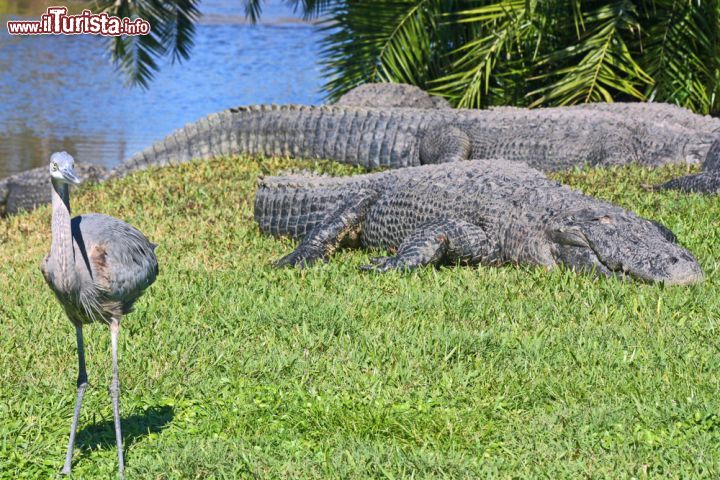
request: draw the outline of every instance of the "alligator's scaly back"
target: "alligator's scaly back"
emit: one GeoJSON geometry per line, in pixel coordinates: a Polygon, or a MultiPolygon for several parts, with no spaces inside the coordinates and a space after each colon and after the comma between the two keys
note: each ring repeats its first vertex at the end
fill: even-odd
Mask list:
{"type": "Polygon", "coordinates": [[[345,105],[382,108],[393,107],[439,109],[447,109],[452,108],[448,101],[441,97],[430,95],[425,91],[414,85],[398,83],[367,83],[355,87],[339,98],[334,105],[345,105]]]}
{"type": "Polygon", "coordinates": [[[641,102],[626,103],[621,101],[613,103],[590,103],[573,106],[568,108],[589,111],[605,111],[632,119],[639,119],[646,122],[652,122],[685,129],[689,132],[693,131],[709,134],[720,134],[720,119],[707,115],[700,115],[679,106],[665,103],[641,102]]]}
{"type": "MultiPolygon", "coordinates": [[[[651,153],[645,156],[647,166],[678,162],[678,158],[690,163],[703,162],[703,172],[672,180],[658,187],[705,193],[720,193],[720,148],[708,148],[711,143],[720,137],[720,119],[707,115],[696,114],[687,109],[667,103],[639,102],[625,103],[621,102],[603,103],[583,104],[558,109],[563,111],[575,111],[582,115],[594,115],[598,112],[605,112],[630,121],[642,123],[645,127],[636,139],[639,149],[651,153]]],[[[384,108],[389,105],[397,107],[448,108],[447,101],[433,96],[413,85],[389,83],[371,83],[358,86],[343,96],[337,104],[384,108]]],[[[528,109],[516,107],[490,107],[493,112],[522,112],[528,109]]],[[[558,111],[557,107],[546,107],[536,110],[545,114],[552,114],[558,111]]],[[[538,166],[547,171],[548,167],[538,166]]],[[[539,166],[531,160],[530,164],[539,166]]]]}

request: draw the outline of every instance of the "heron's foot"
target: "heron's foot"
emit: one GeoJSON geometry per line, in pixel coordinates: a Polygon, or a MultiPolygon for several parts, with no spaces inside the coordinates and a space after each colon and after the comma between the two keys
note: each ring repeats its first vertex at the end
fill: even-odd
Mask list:
{"type": "Polygon", "coordinates": [[[326,262],[328,258],[322,249],[312,245],[306,244],[301,244],[292,252],[274,263],[275,268],[291,266],[299,268],[302,268],[310,266],[319,261],[326,262]]]}

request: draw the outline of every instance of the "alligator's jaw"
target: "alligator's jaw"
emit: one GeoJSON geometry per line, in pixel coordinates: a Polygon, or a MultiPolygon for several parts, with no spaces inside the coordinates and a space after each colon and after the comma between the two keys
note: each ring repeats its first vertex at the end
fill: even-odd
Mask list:
{"type": "Polygon", "coordinates": [[[667,286],[678,285],[690,285],[700,283],[704,280],[704,275],[699,265],[695,262],[679,262],[671,267],[668,273],[670,277],[663,281],[663,284],[667,286]]]}
{"type": "Polygon", "coordinates": [[[656,262],[643,263],[636,268],[631,269],[627,268],[615,269],[611,270],[613,274],[619,276],[630,277],[636,280],[649,283],[661,283],[666,286],[683,285],[690,285],[700,283],[704,280],[704,274],[699,264],[689,252],[683,251],[681,255],[670,257],[665,257],[656,262]]]}

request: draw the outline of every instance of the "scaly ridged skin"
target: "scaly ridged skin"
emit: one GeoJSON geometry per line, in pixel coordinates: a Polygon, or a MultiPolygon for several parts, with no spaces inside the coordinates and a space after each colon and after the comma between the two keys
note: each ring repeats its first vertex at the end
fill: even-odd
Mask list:
{"type": "Polygon", "coordinates": [[[397,256],[378,259],[369,269],[383,271],[394,268],[409,269],[428,264],[455,263],[493,265],[516,263],[552,267],[562,264],[566,267],[609,275],[626,275],[635,279],[673,284],[687,284],[701,281],[704,275],[692,254],[678,245],[668,229],[614,205],[584,195],[547,178],[540,172],[521,163],[492,160],[473,161],[415,167],[343,178],[290,175],[260,179],[255,199],[255,218],[262,232],[278,236],[288,236],[303,240],[296,250],[276,264],[303,266],[329,257],[339,246],[352,240],[364,247],[397,250],[397,256]]]}
{"type": "Polygon", "coordinates": [[[618,102],[614,103],[592,103],[573,106],[569,109],[604,111],[620,115],[631,119],[640,118],[644,121],[650,121],[679,128],[711,134],[718,134],[720,130],[720,119],[707,115],[696,114],[689,110],[672,104],[660,103],[637,102],[631,103],[618,102]]]}
{"type": "Polygon", "coordinates": [[[396,108],[367,108],[347,106],[251,106],[232,109],[213,115],[185,127],[128,160],[113,172],[116,176],[149,166],[181,163],[189,160],[232,155],[241,153],[326,159],[372,168],[381,166],[395,168],[468,159],[498,158],[524,162],[543,171],[554,171],[585,165],[603,166],[636,163],[652,166],[668,163],[695,162],[709,149],[711,141],[701,134],[689,137],[670,128],[660,140],[651,142],[640,141],[648,136],[647,130],[657,125],[601,111],[588,112],[565,108],[532,110],[504,109],[499,111],[396,108]]]}
{"type": "MultiPolygon", "coordinates": [[[[704,172],[675,179],[657,187],[660,189],[676,189],[684,191],[711,194],[720,192],[720,119],[714,117],[700,115],[675,105],[660,103],[591,103],[562,108],[582,113],[603,111],[629,119],[639,119],[646,124],[646,133],[638,139],[640,148],[647,151],[663,151],[665,145],[669,145],[671,140],[682,146],[681,151],[690,164],[702,161],[704,172]]],[[[492,111],[524,110],[511,107],[495,107],[492,111]]],[[[537,111],[546,112],[556,109],[544,108],[537,111]]]]}
{"type": "MultiPolygon", "coordinates": [[[[635,121],[652,122],[660,126],[682,129],[689,132],[694,131],[710,134],[716,134],[720,132],[720,119],[707,115],[700,115],[679,106],[665,103],[631,102],[614,102],[612,103],[591,103],[562,107],[542,107],[535,110],[548,112],[560,109],[590,113],[600,111],[610,113],[624,117],[629,121],[635,121]]],[[[498,106],[488,109],[496,112],[511,111],[525,111],[529,109],[521,107],[498,106]]]]}
{"type": "MultiPolygon", "coordinates": [[[[662,126],[679,129],[683,129],[687,132],[696,131],[709,134],[715,134],[720,132],[720,119],[707,115],[696,114],[679,106],[665,103],[637,102],[630,103],[620,102],[606,103],[602,102],[576,105],[562,108],[568,110],[573,109],[583,111],[603,111],[621,116],[631,120],[640,119],[645,122],[652,122],[662,126]]],[[[382,108],[393,107],[418,108],[451,108],[450,104],[442,97],[433,96],[416,86],[408,84],[396,83],[370,83],[357,86],[341,97],[334,105],[340,105],[382,108]]],[[[519,107],[489,107],[490,111],[501,111],[509,109],[518,110],[527,110],[519,107]]],[[[558,108],[541,108],[541,111],[552,111],[558,108]]]]}
{"type": "Polygon", "coordinates": [[[357,86],[339,98],[334,105],[386,108],[391,107],[420,108],[452,108],[448,101],[441,97],[433,96],[416,86],[407,84],[395,83],[369,83],[357,86]]]}
{"type": "Polygon", "coordinates": [[[720,171],[708,171],[695,174],[689,175],[671,180],[657,187],[657,189],[670,189],[679,190],[685,192],[701,193],[706,194],[715,194],[720,193],[720,171]]]}
{"type": "MultiPolygon", "coordinates": [[[[710,146],[720,135],[720,119],[699,115],[675,105],[660,103],[598,103],[584,104],[566,107],[553,107],[536,109],[540,114],[553,112],[559,109],[574,112],[579,115],[594,115],[598,112],[604,112],[622,118],[627,122],[637,126],[642,125],[641,134],[636,139],[639,148],[667,159],[658,161],[653,164],[680,163],[672,158],[677,156],[684,157],[686,163],[701,163],[706,159],[710,146]]],[[[511,107],[495,107],[490,110],[497,112],[518,111],[528,111],[526,109],[511,107]]]]}
{"type": "Polygon", "coordinates": [[[716,194],[720,193],[720,139],[718,139],[711,147],[707,154],[703,167],[704,171],[698,174],[689,175],[674,179],[659,186],[658,189],[673,189],[688,192],[693,192],[707,194],[716,194]]]}
{"type": "MultiPolygon", "coordinates": [[[[50,203],[51,196],[49,184],[47,167],[38,167],[0,180],[0,216],[15,214],[22,210],[30,211],[38,206],[50,203]]],[[[84,163],[76,163],[75,170],[81,180],[88,182],[98,182],[103,180],[108,174],[107,170],[101,166],[84,163]]]]}

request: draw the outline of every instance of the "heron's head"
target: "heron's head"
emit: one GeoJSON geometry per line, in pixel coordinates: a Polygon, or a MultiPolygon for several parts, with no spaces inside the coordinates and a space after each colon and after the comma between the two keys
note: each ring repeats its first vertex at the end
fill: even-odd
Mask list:
{"type": "Polygon", "coordinates": [[[53,182],[76,185],[80,184],[80,180],[75,176],[74,169],[74,160],[72,156],[66,152],[57,152],[52,154],[50,158],[49,171],[53,182]]]}
{"type": "Polygon", "coordinates": [[[659,224],[620,210],[587,208],[561,214],[550,222],[546,233],[552,245],[551,250],[556,262],[581,270],[592,270],[607,275],[627,276],[637,280],[649,282],[661,282],[667,285],[683,285],[697,283],[703,280],[703,273],[697,261],[689,251],[678,245],[671,231],[659,224]]]}

